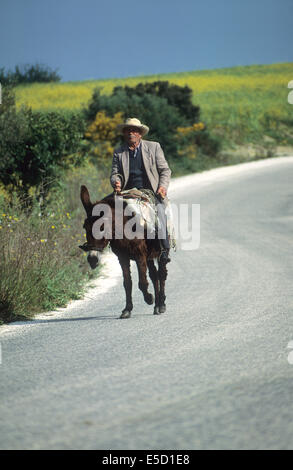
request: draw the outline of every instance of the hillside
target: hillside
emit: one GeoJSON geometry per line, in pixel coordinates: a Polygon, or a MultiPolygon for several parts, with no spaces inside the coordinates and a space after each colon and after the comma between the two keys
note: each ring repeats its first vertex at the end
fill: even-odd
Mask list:
{"type": "MultiPolygon", "coordinates": [[[[235,148],[250,145],[261,145],[262,149],[273,148],[277,146],[293,146],[293,140],[292,126],[293,120],[293,106],[288,104],[288,83],[293,77],[293,63],[245,66],[229,68],[181,73],[144,76],[119,79],[97,80],[44,84],[37,84],[26,86],[21,86],[16,89],[17,106],[25,104],[36,110],[78,110],[87,105],[95,87],[101,87],[102,93],[109,94],[115,86],[122,85],[134,86],[139,83],[160,80],[166,80],[181,86],[189,86],[193,91],[193,103],[201,106],[201,118],[207,125],[212,133],[221,137],[225,148],[235,148]]],[[[259,147],[257,151],[262,152],[259,147]]]]}

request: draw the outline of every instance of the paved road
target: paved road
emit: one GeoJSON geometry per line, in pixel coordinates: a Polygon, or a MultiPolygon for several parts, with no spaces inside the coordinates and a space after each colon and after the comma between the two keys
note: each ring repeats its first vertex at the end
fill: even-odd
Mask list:
{"type": "Polygon", "coordinates": [[[288,359],[288,344],[293,338],[293,157],[266,163],[260,162],[237,169],[218,170],[183,180],[186,188],[174,183],[173,201],[201,204],[201,247],[194,251],[179,251],[173,255],[167,287],[168,312],[161,316],[152,316],[152,309],[143,302],[140,292],[134,290],[135,309],[131,320],[117,320],[125,300],[120,280],[102,294],[97,287],[85,301],[76,303],[56,316],[45,316],[24,326],[20,324],[0,329],[2,360],[0,367],[0,449],[23,449],[293,449],[293,366],[288,359]]]}

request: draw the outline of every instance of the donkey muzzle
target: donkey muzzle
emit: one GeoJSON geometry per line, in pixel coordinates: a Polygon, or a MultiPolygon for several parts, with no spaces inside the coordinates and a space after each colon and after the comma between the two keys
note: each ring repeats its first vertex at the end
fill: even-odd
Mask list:
{"type": "Polygon", "coordinates": [[[90,250],[88,256],[87,255],[87,260],[89,264],[92,269],[95,269],[99,263],[99,258],[98,251],[96,250],[90,250]]]}
{"type": "Polygon", "coordinates": [[[91,268],[94,269],[96,268],[99,262],[99,257],[98,253],[102,250],[97,250],[96,248],[91,246],[86,243],[83,243],[85,244],[79,246],[83,251],[88,252],[87,260],[91,268]]]}

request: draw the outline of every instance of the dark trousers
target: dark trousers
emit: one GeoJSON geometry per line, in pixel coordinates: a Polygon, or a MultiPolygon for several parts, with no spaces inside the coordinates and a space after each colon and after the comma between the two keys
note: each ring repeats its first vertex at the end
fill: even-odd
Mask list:
{"type": "Polygon", "coordinates": [[[167,217],[165,213],[165,209],[166,207],[164,202],[161,198],[156,196],[156,205],[158,213],[159,223],[158,235],[161,247],[161,248],[165,250],[169,250],[170,248],[169,238],[168,234],[167,225],[167,217]]]}

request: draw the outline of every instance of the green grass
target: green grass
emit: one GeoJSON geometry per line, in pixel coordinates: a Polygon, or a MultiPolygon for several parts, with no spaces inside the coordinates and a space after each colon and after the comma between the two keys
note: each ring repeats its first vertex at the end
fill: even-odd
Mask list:
{"type": "Polygon", "coordinates": [[[81,298],[88,281],[98,276],[99,269],[92,271],[87,263],[86,254],[77,247],[85,242],[85,232],[83,228],[85,213],[79,198],[80,184],[86,184],[91,190],[91,195],[94,200],[98,199],[105,191],[107,184],[93,166],[69,171],[62,183],[52,191],[52,195],[45,212],[41,214],[37,203],[29,215],[21,208],[16,199],[8,201],[6,197],[0,192],[0,323],[33,318],[33,314],[66,306],[69,300],[81,298]]]}

